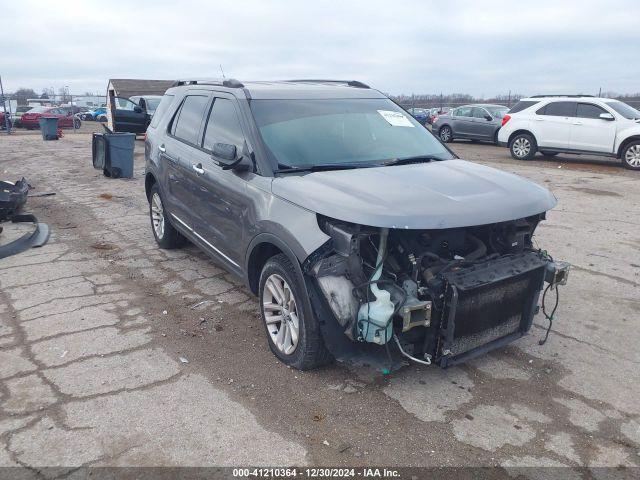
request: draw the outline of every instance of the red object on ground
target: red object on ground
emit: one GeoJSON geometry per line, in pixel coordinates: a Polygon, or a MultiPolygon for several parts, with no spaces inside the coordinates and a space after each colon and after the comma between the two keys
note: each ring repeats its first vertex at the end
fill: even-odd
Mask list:
{"type": "Polygon", "coordinates": [[[51,107],[49,108],[34,108],[35,111],[31,111],[24,113],[21,117],[21,125],[28,129],[35,129],[39,128],[39,120],[42,116],[58,118],[58,127],[73,127],[74,116],[66,114],[64,110],[60,107],[51,107]]]}

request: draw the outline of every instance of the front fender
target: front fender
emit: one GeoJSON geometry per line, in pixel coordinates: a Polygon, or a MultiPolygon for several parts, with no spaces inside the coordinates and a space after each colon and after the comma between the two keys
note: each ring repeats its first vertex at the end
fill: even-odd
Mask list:
{"type": "Polygon", "coordinates": [[[614,148],[614,153],[620,153],[619,150],[622,145],[631,137],[640,137],[640,125],[636,124],[625,128],[618,132],[616,136],[616,142],[614,148]]]}

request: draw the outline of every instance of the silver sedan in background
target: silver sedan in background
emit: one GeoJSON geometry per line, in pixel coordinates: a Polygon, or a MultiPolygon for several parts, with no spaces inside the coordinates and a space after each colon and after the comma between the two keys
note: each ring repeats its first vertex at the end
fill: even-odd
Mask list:
{"type": "Polygon", "coordinates": [[[502,124],[502,119],[509,109],[508,107],[500,105],[482,104],[472,104],[458,107],[444,114],[437,117],[432,124],[432,130],[443,142],[447,143],[457,139],[467,139],[492,142],[497,144],[497,133],[502,124]]]}

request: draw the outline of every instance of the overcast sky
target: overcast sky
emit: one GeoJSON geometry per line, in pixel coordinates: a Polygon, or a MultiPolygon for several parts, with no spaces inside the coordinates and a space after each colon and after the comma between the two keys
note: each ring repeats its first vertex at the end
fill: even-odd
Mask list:
{"type": "Polygon", "coordinates": [[[27,86],[39,92],[45,87],[70,86],[72,93],[105,92],[108,78],[145,78],[162,79],[219,77],[221,63],[227,76],[240,79],[337,78],[358,79],[388,93],[468,93],[475,95],[555,93],[596,93],[601,86],[603,91],[640,92],[640,1],[584,1],[538,0],[525,7],[518,1],[376,1],[301,1],[234,0],[230,1],[116,1],[1,1],[0,38],[0,71],[6,92],[27,86]]]}

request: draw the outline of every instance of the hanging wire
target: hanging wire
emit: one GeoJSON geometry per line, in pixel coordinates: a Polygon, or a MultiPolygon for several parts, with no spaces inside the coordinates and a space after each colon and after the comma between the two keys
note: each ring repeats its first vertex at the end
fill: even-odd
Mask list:
{"type": "Polygon", "coordinates": [[[558,307],[559,301],[559,295],[558,284],[549,284],[545,289],[542,299],[542,310],[545,317],[549,322],[544,339],[539,341],[539,345],[544,345],[549,337],[550,330],[551,330],[556,311],[558,307]],[[546,308],[546,296],[551,287],[554,287],[556,297],[554,305],[552,310],[550,314],[547,313],[546,308]]]}

